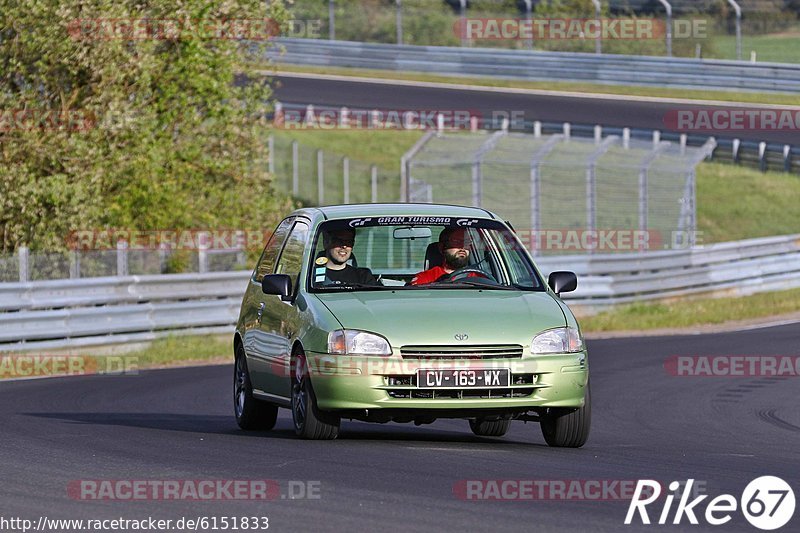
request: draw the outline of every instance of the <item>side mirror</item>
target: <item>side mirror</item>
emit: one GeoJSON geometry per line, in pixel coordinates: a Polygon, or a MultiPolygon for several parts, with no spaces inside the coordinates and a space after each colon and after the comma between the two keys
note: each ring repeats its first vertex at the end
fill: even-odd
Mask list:
{"type": "Polygon", "coordinates": [[[548,284],[553,291],[558,295],[564,292],[571,292],[577,289],[577,277],[574,272],[564,271],[554,271],[548,277],[548,284]]]}
{"type": "Polygon", "coordinates": [[[292,292],[292,282],[290,276],[285,274],[268,274],[263,276],[261,284],[263,293],[265,294],[278,295],[285,300],[289,298],[292,292]]]}

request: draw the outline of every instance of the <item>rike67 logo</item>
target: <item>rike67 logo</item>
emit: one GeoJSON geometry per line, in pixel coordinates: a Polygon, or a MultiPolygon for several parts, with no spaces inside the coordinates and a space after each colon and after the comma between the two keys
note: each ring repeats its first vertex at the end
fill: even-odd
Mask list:
{"type": "MultiPolygon", "coordinates": [[[[701,504],[709,495],[700,495],[690,501],[694,479],[688,479],[681,494],[676,493],[683,484],[675,481],[669,484],[669,490],[657,519],[657,524],[662,525],[669,523],[676,525],[681,524],[684,517],[692,525],[699,525],[698,514],[707,523],[714,526],[723,525],[731,521],[738,508],[751,525],[761,530],[775,530],[784,526],[791,520],[795,509],[795,495],[790,485],[780,478],[773,476],[762,476],[750,482],[745,488],[739,500],[729,494],[718,495],[706,503],[705,511],[701,514],[701,504]],[[672,505],[677,495],[680,499],[673,513],[672,505]]],[[[637,515],[642,524],[651,525],[651,519],[647,507],[659,499],[662,491],[660,483],[653,480],[638,480],[624,523],[629,526],[637,515]]]]}

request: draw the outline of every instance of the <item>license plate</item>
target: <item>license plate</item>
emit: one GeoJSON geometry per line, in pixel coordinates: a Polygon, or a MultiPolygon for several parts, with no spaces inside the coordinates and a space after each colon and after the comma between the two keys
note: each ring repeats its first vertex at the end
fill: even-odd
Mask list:
{"type": "Polygon", "coordinates": [[[509,369],[447,369],[443,370],[417,369],[417,388],[475,388],[506,387],[510,385],[510,374],[509,369]]]}

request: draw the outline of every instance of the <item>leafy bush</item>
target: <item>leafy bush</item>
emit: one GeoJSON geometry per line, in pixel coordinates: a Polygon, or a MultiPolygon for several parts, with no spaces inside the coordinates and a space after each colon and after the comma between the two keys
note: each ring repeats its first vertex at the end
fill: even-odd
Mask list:
{"type": "Polygon", "coordinates": [[[258,19],[269,17],[284,27],[288,16],[281,0],[272,1],[267,8],[258,0],[232,2],[163,0],[86,0],[79,2],[27,2],[0,0],[0,199],[0,251],[11,251],[24,244],[36,249],[64,249],[68,232],[76,229],[106,227],[139,229],[272,226],[278,213],[291,207],[288,200],[274,195],[266,168],[266,123],[263,115],[269,110],[270,88],[264,83],[233,84],[236,74],[248,73],[253,55],[258,56],[269,43],[266,39],[246,53],[239,40],[214,38],[197,32],[183,32],[178,39],[122,39],[103,31],[96,19],[171,19],[183,22],[258,19]]]}

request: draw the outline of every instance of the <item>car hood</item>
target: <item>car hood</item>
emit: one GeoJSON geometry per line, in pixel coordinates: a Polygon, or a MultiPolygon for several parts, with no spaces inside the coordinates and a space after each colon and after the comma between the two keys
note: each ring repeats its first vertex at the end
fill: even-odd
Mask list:
{"type": "Polygon", "coordinates": [[[393,347],[408,345],[493,344],[519,344],[527,347],[536,333],[546,329],[565,326],[566,322],[563,311],[551,295],[546,292],[449,290],[368,291],[316,294],[345,328],[369,331],[384,335],[393,347]]]}

